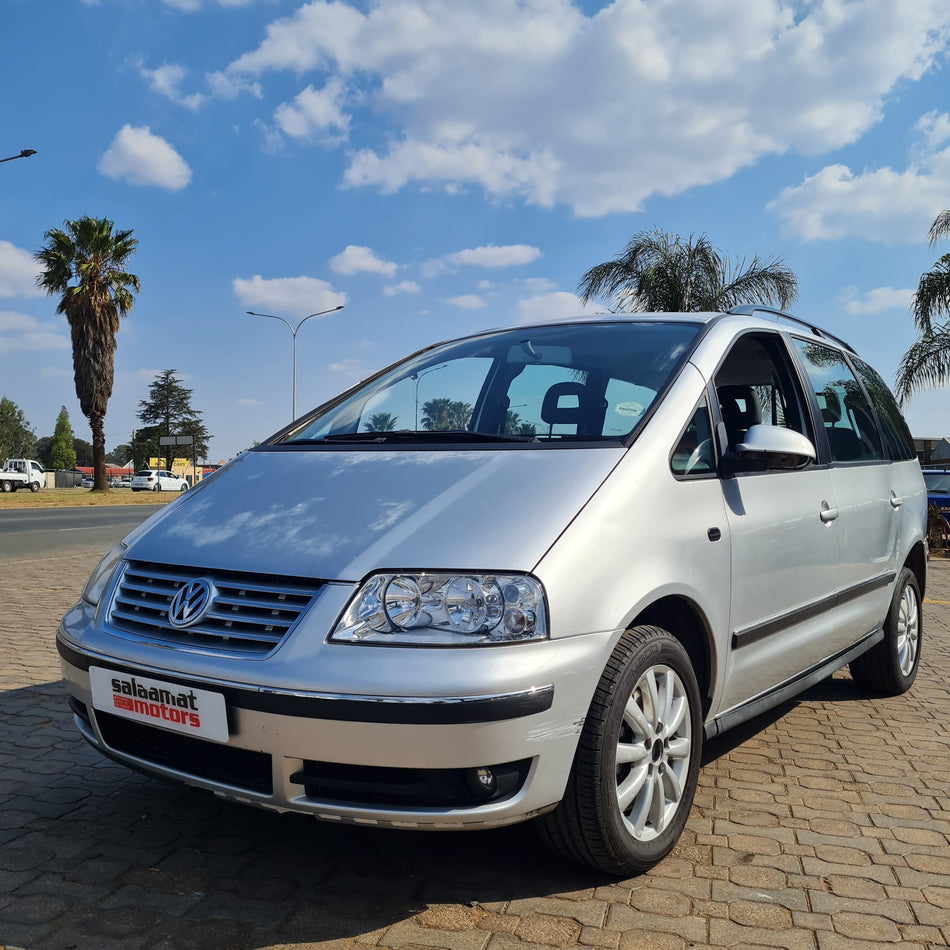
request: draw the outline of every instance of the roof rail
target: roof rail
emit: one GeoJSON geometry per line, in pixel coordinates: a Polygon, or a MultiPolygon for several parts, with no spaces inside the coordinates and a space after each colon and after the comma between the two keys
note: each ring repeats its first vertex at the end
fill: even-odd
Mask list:
{"type": "Polygon", "coordinates": [[[757,312],[762,312],[795,323],[812,331],[816,335],[834,341],[852,353],[857,355],[853,347],[841,338],[811,323],[779,309],[757,304],[741,304],[733,307],[724,312],[733,315],[751,315],[757,312]]]}

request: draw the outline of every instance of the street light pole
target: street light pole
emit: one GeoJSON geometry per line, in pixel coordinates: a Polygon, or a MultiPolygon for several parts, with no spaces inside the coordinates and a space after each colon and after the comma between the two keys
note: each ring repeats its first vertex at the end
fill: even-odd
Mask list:
{"type": "Polygon", "coordinates": [[[418,431],[419,423],[418,417],[419,413],[418,397],[419,389],[419,385],[421,378],[432,372],[446,368],[448,363],[429,368],[417,373],[410,373],[408,377],[414,380],[415,388],[415,430],[418,431]]]}
{"type": "Polygon", "coordinates": [[[296,419],[296,335],[302,325],[312,317],[321,316],[344,309],[344,304],[336,307],[307,315],[295,327],[285,318],[281,316],[246,311],[247,314],[252,315],[271,318],[279,320],[289,327],[292,336],[292,420],[296,419]]]}
{"type": "Polygon", "coordinates": [[[15,155],[0,159],[0,163],[22,158],[29,157],[36,154],[36,150],[30,149],[23,149],[21,152],[15,155]]]}

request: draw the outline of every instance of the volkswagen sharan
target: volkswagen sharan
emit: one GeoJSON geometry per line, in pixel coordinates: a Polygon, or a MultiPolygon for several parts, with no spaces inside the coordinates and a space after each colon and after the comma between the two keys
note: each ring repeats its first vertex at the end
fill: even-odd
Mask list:
{"type": "Polygon", "coordinates": [[[843,341],[789,314],[746,306],[725,313],[606,316],[489,331],[423,349],[303,416],[155,514],[108,552],[59,626],[57,642],[75,724],[89,743],[118,762],[249,804],[325,819],[403,829],[488,829],[532,818],[555,851],[613,875],[643,872],[670,852],[688,819],[705,740],[761,713],[845,666],[862,693],[900,694],[915,680],[921,653],[921,610],[926,578],[926,492],[908,428],[882,378],[843,341]]]}

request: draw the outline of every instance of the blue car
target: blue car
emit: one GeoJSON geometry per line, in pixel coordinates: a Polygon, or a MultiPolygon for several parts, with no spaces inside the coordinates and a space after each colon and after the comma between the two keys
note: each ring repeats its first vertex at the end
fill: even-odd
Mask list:
{"type": "Polygon", "coordinates": [[[923,475],[928,495],[928,505],[935,505],[945,517],[950,517],[950,470],[924,470],[923,475]]]}

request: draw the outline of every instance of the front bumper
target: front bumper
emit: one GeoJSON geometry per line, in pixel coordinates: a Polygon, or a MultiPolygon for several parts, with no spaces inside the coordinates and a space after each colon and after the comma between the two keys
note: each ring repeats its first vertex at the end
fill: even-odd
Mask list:
{"type": "MultiPolygon", "coordinates": [[[[276,676],[270,685],[259,685],[192,663],[182,651],[140,649],[103,633],[88,606],[80,604],[64,618],[56,640],[76,725],[87,740],[105,754],[132,767],[210,790],[223,797],[279,811],[300,811],[321,819],[406,828],[452,829],[499,827],[529,818],[553,807],[562,797],[591,696],[615,640],[613,634],[592,634],[564,640],[489,648],[414,650],[325,645],[335,658],[323,668],[349,669],[338,690],[329,689],[325,678],[311,689],[276,676]],[[135,722],[94,708],[89,672],[91,666],[223,694],[227,710],[228,742],[214,742],[135,722]],[[360,665],[371,665],[373,693],[352,690],[360,665]],[[434,692],[433,684],[457,686],[464,678],[470,691],[434,692]],[[387,692],[378,690],[380,664],[389,671],[387,692]]],[[[253,663],[241,670],[247,678],[266,679],[266,664],[253,663]]]]}

